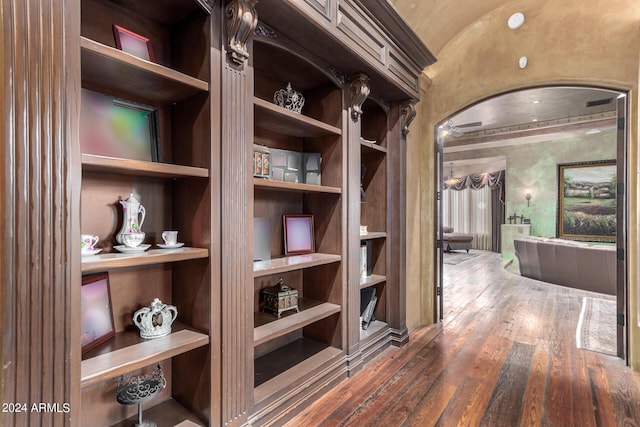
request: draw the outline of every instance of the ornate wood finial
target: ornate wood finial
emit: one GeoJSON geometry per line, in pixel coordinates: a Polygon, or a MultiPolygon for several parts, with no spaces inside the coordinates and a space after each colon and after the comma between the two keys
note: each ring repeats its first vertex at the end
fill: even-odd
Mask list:
{"type": "Polygon", "coordinates": [[[417,101],[414,99],[404,100],[401,105],[402,123],[402,133],[405,138],[409,132],[409,127],[416,115],[415,105],[417,101]]]}
{"type": "Polygon", "coordinates": [[[362,105],[368,96],[370,92],[369,77],[363,73],[359,73],[350,77],[351,104],[351,116],[354,121],[358,121],[363,112],[362,111],[362,105]]]}
{"type": "Polygon", "coordinates": [[[235,64],[242,65],[250,57],[247,48],[247,40],[253,32],[258,22],[257,13],[254,7],[258,0],[232,0],[227,5],[225,9],[225,15],[226,19],[228,44],[228,53],[235,64]]]}

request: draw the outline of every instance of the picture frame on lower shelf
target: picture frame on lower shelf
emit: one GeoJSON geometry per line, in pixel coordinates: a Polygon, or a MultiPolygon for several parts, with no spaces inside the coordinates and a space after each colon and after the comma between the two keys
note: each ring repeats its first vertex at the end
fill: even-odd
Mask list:
{"type": "Polygon", "coordinates": [[[81,331],[82,355],[115,336],[115,329],[111,299],[108,273],[100,273],[84,276],[82,280],[81,293],[81,331]]]}
{"type": "Polygon", "coordinates": [[[114,24],[113,30],[116,48],[137,57],[151,62],[155,62],[155,59],[150,39],[118,25],[114,24]]]}
{"type": "Polygon", "coordinates": [[[284,247],[285,255],[307,254],[315,252],[314,231],[314,215],[283,215],[284,235],[284,247]]]}
{"type": "Polygon", "coordinates": [[[157,162],[161,161],[159,154],[159,120],[157,107],[146,105],[83,88],[81,91],[80,134],[81,153],[127,159],[157,162]]]}

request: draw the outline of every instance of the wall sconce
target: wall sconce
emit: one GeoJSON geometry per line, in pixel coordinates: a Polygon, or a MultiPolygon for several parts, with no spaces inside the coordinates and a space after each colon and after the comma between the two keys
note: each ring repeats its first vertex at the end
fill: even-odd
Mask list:
{"type": "Polygon", "coordinates": [[[530,206],[530,202],[532,195],[532,194],[531,190],[525,190],[525,199],[527,200],[527,204],[528,208],[530,206]]]}

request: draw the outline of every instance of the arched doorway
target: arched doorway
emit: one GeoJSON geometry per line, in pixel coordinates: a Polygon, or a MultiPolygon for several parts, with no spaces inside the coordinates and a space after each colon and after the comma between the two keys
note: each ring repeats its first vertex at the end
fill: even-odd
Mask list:
{"type": "MultiPolygon", "coordinates": [[[[443,281],[443,262],[446,249],[443,218],[444,180],[450,175],[457,175],[451,169],[454,162],[476,158],[493,158],[506,153],[505,179],[507,188],[505,193],[506,217],[514,217],[511,221],[522,222],[528,219],[530,232],[534,236],[602,244],[607,239],[616,249],[610,249],[614,258],[618,357],[626,357],[627,338],[625,326],[627,315],[626,240],[627,218],[627,191],[625,187],[627,158],[627,93],[606,88],[575,86],[547,86],[537,88],[529,88],[493,96],[463,109],[442,121],[435,129],[436,147],[436,236],[435,249],[437,310],[442,320],[444,292],[446,285],[443,281]],[[609,196],[615,199],[615,231],[613,236],[578,236],[563,232],[563,198],[558,196],[562,182],[558,181],[564,165],[594,164],[602,160],[615,160],[616,181],[609,196]],[[551,149],[556,143],[562,154],[555,154],[551,149]]],[[[505,260],[516,255],[499,248],[505,260]]]]}

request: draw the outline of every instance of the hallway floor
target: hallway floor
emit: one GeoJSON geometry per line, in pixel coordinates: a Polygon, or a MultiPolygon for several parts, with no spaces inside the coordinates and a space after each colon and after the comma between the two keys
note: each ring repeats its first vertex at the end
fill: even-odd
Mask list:
{"type": "Polygon", "coordinates": [[[402,348],[391,347],[349,379],[344,381],[289,422],[286,426],[478,426],[640,426],[640,374],[632,372],[620,358],[576,348],[576,328],[583,297],[597,294],[548,284],[515,275],[503,269],[500,254],[478,251],[481,255],[456,265],[445,265],[445,312],[442,324],[418,328],[410,333],[410,343],[402,348]]]}

